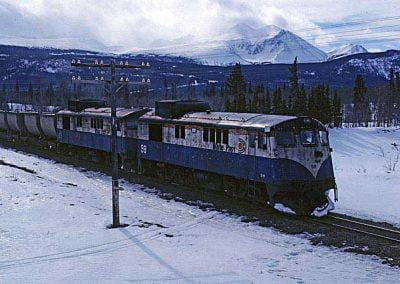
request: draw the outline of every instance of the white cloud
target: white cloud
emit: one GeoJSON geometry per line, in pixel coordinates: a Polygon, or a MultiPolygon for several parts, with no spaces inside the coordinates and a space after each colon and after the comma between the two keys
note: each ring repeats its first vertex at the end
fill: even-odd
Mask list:
{"type": "Polygon", "coordinates": [[[319,28],[319,24],[339,23],[376,17],[388,16],[400,8],[400,1],[386,0],[384,5],[379,1],[359,1],[337,0],[333,5],[331,1],[323,0],[296,1],[292,0],[255,0],[251,1],[239,0],[199,0],[195,1],[179,0],[117,0],[113,1],[99,0],[80,1],[76,0],[32,0],[28,1],[0,0],[0,42],[14,42],[31,44],[50,43],[53,38],[55,45],[68,41],[72,45],[104,50],[114,50],[118,47],[123,50],[154,47],[170,42],[181,42],[192,43],[212,40],[238,23],[245,22],[254,26],[273,24],[291,30],[318,45],[329,49],[338,39],[334,36],[323,36],[329,31],[319,28]]]}

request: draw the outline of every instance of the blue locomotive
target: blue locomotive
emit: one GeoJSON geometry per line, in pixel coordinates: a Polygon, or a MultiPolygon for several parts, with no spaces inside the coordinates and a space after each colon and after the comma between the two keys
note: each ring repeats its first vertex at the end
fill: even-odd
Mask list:
{"type": "MultiPolygon", "coordinates": [[[[195,101],[170,101],[157,101],[155,109],[143,108],[117,108],[118,136],[117,145],[121,166],[126,170],[131,170],[159,177],[169,181],[183,183],[200,188],[223,191],[228,195],[258,201],[284,211],[300,214],[320,216],[333,209],[333,203],[328,196],[332,188],[337,196],[327,129],[323,124],[313,118],[249,113],[213,112],[206,103],[195,101]]],[[[110,148],[110,108],[94,105],[96,106],[63,110],[52,116],[54,121],[41,127],[41,122],[46,115],[40,114],[18,114],[10,112],[0,112],[0,129],[18,131],[20,135],[24,135],[23,131],[31,135],[54,137],[59,146],[67,145],[90,153],[94,151],[107,155],[110,148]],[[11,125],[19,122],[21,126],[17,129],[11,125]],[[15,115],[23,118],[14,119],[15,115]],[[42,129],[47,129],[47,136],[42,129]]]]}

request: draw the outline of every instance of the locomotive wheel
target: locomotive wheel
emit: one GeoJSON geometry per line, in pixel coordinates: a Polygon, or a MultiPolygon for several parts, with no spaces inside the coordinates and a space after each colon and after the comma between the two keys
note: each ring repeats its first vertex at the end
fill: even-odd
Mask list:
{"type": "Polygon", "coordinates": [[[243,198],[243,199],[247,197],[247,193],[248,193],[247,189],[247,185],[245,181],[243,180],[238,180],[235,187],[234,186],[233,197],[241,199],[243,198]]]}

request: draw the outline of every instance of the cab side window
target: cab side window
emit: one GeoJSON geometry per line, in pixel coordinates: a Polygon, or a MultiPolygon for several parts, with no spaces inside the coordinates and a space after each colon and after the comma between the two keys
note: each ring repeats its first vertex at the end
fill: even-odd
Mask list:
{"type": "Polygon", "coordinates": [[[175,138],[180,139],[185,139],[186,134],[185,131],[185,126],[175,125],[175,138]]]}
{"type": "Polygon", "coordinates": [[[326,146],[329,144],[328,136],[328,132],[326,131],[320,130],[319,133],[319,137],[321,145],[326,146]]]}
{"type": "Polygon", "coordinates": [[[255,133],[250,133],[249,136],[249,147],[250,147],[254,148],[255,146],[256,137],[255,133]]]}
{"type": "Polygon", "coordinates": [[[276,140],[278,145],[284,147],[294,147],[296,144],[296,139],[294,133],[290,131],[283,131],[281,132],[277,132],[276,135],[276,140]]]}
{"type": "Polygon", "coordinates": [[[257,142],[257,147],[260,149],[267,149],[267,139],[266,135],[260,132],[259,132],[257,136],[258,144],[257,142]]]}

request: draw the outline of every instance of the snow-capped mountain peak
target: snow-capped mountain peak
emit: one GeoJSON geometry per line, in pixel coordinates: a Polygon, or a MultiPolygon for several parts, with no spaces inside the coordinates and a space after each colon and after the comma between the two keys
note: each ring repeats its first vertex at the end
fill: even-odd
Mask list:
{"type": "MultiPolygon", "coordinates": [[[[239,62],[243,64],[287,63],[292,63],[297,55],[298,62],[320,62],[326,59],[326,53],[312,45],[293,33],[273,25],[269,25],[257,28],[255,28],[243,23],[235,26],[222,36],[222,39],[212,45],[204,46],[192,51],[187,51],[182,55],[196,59],[205,64],[214,65],[230,65],[239,62]]],[[[172,54],[177,53],[179,50],[174,50],[172,54]]]]}
{"type": "Polygon", "coordinates": [[[254,28],[245,23],[241,23],[236,25],[231,29],[230,34],[231,39],[234,39],[236,35],[236,37],[242,39],[250,39],[271,38],[275,36],[280,32],[282,31],[282,29],[274,25],[269,25],[258,28],[254,28]]]}
{"type": "Polygon", "coordinates": [[[297,56],[299,62],[311,62],[322,61],[326,58],[326,54],[303,39],[287,30],[281,29],[275,26],[267,26],[257,29],[251,29],[240,39],[227,41],[226,44],[230,53],[235,55],[239,58],[236,60],[245,63],[292,63],[295,57],[297,56]]]}
{"type": "Polygon", "coordinates": [[[346,56],[354,54],[364,53],[368,53],[368,50],[362,46],[361,45],[349,44],[340,47],[328,53],[328,57],[327,60],[331,60],[346,56]]]}

